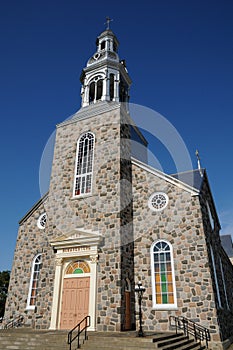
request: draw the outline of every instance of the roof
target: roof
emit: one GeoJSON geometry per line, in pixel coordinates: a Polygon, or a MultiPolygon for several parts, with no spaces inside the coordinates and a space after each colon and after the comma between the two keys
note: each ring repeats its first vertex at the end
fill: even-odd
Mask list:
{"type": "Polygon", "coordinates": [[[122,104],[114,101],[109,102],[105,101],[100,101],[100,102],[83,107],[82,107],[74,114],[64,121],[58,124],[57,127],[63,126],[69,124],[77,122],[77,120],[83,120],[91,117],[98,116],[98,115],[103,113],[112,111],[120,108],[122,104]]]}
{"type": "MultiPolygon", "coordinates": [[[[166,181],[187,191],[193,195],[199,195],[199,193],[200,189],[194,186],[194,182],[190,181],[190,184],[186,182],[181,179],[181,175],[185,173],[180,173],[173,175],[169,175],[145,163],[135,158],[131,157],[132,161],[132,165],[133,164],[158,177],[165,180],[166,181]]],[[[191,180],[196,177],[192,173],[196,171],[194,170],[187,173],[190,173],[189,177],[186,177],[191,179],[189,180],[191,180]]]]}
{"type": "Polygon", "coordinates": [[[48,197],[48,193],[50,192],[47,192],[43,197],[38,200],[40,201],[37,201],[35,205],[29,210],[19,222],[19,226],[20,225],[28,219],[28,217],[32,215],[34,211],[36,211],[45,201],[48,197]]]}
{"type": "Polygon", "coordinates": [[[224,249],[229,258],[233,257],[233,245],[231,235],[220,235],[221,242],[222,246],[224,249]]]}
{"type": "Polygon", "coordinates": [[[192,187],[200,191],[202,186],[203,180],[203,176],[205,172],[205,169],[194,169],[196,170],[192,170],[175,174],[172,174],[171,176],[192,187]]]}

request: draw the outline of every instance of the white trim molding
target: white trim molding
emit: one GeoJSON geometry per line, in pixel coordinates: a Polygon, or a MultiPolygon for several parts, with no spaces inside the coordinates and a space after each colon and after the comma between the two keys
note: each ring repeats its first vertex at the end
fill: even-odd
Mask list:
{"type": "MultiPolygon", "coordinates": [[[[89,314],[91,318],[91,324],[89,330],[94,332],[96,329],[96,306],[97,284],[97,274],[98,252],[98,245],[102,238],[102,236],[96,232],[75,230],[70,233],[68,237],[59,238],[59,240],[51,242],[51,244],[56,250],[56,264],[54,286],[51,321],[50,326],[51,330],[59,329],[60,322],[61,304],[63,285],[63,281],[65,277],[65,273],[68,266],[71,263],[78,260],[83,260],[87,262],[90,268],[90,274],[72,275],[72,277],[81,277],[90,276],[89,310],[89,314]]],[[[67,274],[66,278],[71,277],[67,274]]]]}
{"type": "Polygon", "coordinates": [[[36,305],[36,298],[39,280],[41,266],[42,260],[42,255],[43,254],[39,253],[34,258],[32,262],[31,273],[29,288],[27,302],[26,310],[34,310],[36,305]]]}
{"type": "Polygon", "coordinates": [[[176,289],[174,267],[173,253],[173,249],[171,243],[165,240],[161,239],[155,241],[151,246],[150,255],[151,253],[151,268],[152,274],[151,278],[152,284],[152,291],[153,309],[160,310],[171,310],[177,309],[177,302],[176,289]],[[173,302],[169,302],[169,298],[173,298],[173,302]],[[160,299],[160,303],[156,301],[160,299]]]}

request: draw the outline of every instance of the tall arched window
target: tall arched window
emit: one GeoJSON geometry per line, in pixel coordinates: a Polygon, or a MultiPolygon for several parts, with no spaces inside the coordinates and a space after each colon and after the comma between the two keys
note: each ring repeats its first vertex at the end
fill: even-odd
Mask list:
{"type": "Polygon", "coordinates": [[[99,100],[101,100],[103,93],[103,80],[101,76],[97,76],[90,82],[89,87],[89,102],[90,104],[94,103],[99,100]]]}
{"type": "Polygon", "coordinates": [[[222,308],[221,296],[220,295],[218,279],[216,268],[215,258],[212,246],[210,244],[210,249],[212,264],[214,276],[214,280],[215,284],[217,297],[218,307],[221,308],[222,308]]]}
{"type": "Polygon", "coordinates": [[[153,307],[159,309],[166,309],[173,308],[177,306],[176,299],[176,293],[174,273],[173,252],[172,247],[170,243],[164,240],[159,240],[154,243],[151,247],[151,260],[152,280],[153,302],[153,307]]]}
{"type": "Polygon", "coordinates": [[[112,101],[114,97],[114,74],[110,74],[110,92],[109,90],[110,100],[112,101]]]}
{"type": "Polygon", "coordinates": [[[78,141],[77,146],[76,162],[75,171],[74,193],[72,194],[75,196],[91,193],[92,189],[92,183],[93,163],[94,149],[95,137],[93,133],[88,132],[82,135],[78,141]]]}
{"type": "Polygon", "coordinates": [[[43,255],[39,254],[34,257],[32,264],[31,276],[29,290],[27,304],[27,309],[34,309],[36,304],[36,299],[38,287],[40,271],[41,267],[42,260],[42,256],[43,255]]]}

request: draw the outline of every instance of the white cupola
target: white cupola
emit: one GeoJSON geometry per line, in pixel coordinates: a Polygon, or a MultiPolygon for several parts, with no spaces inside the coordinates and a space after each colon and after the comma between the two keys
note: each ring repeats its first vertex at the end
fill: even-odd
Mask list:
{"type": "Polygon", "coordinates": [[[131,84],[131,80],[126,69],[125,60],[120,60],[117,52],[119,43],[113,32],[109,28],[99,35],[96,41],[97,49],[95,53],[88,61],[86,66],[83,70],[80,79],[82,86],[81,92],[82,100],[82,108],[101,101],[129,102],[129,89],[131,84]]]}

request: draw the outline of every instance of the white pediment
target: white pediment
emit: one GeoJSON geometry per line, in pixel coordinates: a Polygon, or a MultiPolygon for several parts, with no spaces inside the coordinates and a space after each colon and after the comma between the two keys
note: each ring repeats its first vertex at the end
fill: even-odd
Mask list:
{"type": "Polygon", "coordinates": [[[82,246],[89,245],[87,246],[98,245],[101,240],[102,240],[102,236],[98,231],[94,231],[82,229],[74,229],[66,235],[63,234],[63,235],[54,240],[50,242],[52,246],[56,249],[65,248],[65,247],[82,246]]]}

